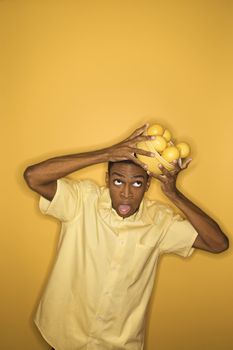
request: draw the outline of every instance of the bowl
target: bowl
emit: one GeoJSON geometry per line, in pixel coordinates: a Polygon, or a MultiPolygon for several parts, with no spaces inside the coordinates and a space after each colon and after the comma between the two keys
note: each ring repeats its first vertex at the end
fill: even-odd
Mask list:
{"type": "Polygon", "coordinates": [[[157,174],[161,174],[161,171],[158,166],[161,164],[168,170],[170,171],[174,170],[174,165],[166,161],[155,149],[152,142],[150,140],[146,141],[140,142],[137,144],[137,148],[138,148],[151,152],[155,154],[155,157],[151,157],[139,154],[136,154],[137,158],[141,161],[148,166],[148,170],[152,172],[157,174]]]}

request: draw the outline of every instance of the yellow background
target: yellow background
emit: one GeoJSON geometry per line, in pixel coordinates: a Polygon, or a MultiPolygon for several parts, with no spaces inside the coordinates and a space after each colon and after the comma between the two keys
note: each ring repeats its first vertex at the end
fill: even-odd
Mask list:
{"type": "MultiPolygon", "coordinates": [[[[1,278],[1,302],[0,347],[4,350],[41,350],[49,348],[37,331],[32,320],[36,306],[51,269],[56,249],[60,224],[51,218],[42,216],[38,209],[38,196],[29,190],[23,182],[22,174],[26,166],[52,156],[101,148],[120,140],[146,121],[156,121],[168,126],[177,139],[191,142],[193,161],[188,170],[180,176],[179,187],[193,200],[217,220],[230,237],[232,229],[232,143],[233,113],[232,90],[233,73],[232,64],[233,4],[231,0],[153,1],[122,0],[114,1],[89,0],[71,1],[10,1],[4,0],[0,2],[1,87],[1,250],[0,254],[1,278]]],[[[168,255],[161,260],[149,313],[146,350],[204,350],[231,350],[233,345],[233,281],[232,248],[219,256],[198,251],[188,260],[168,255]]],[[[72,177],[93,178],[100,184],[104,183],[105,165],[101,164],[75,173],[72,177]]],[[[148,195],[167,201],[160,191],[159,184],[155,180],[148,195]]]]}

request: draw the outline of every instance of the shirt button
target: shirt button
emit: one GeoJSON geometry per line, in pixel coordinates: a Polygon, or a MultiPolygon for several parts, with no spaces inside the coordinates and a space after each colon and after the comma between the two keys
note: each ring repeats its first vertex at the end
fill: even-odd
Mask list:
{"type": "Polygon", "coordinates": [[[97,319],[98,321],[102,321],[102,317],[99,315],[98,314],[97,319]]]}
{"type": "Polygon", "coordinates": [[[122,245],[122,247],[125,243],[125,239],[124,241],[123,239],[119,241],[120,245],[122,245]]]}

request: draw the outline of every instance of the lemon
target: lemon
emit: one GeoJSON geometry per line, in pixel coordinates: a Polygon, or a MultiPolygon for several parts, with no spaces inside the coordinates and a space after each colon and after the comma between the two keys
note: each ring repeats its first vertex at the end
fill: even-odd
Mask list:
{"type": "Polygon", "coordinates": [[[185,157],[189,156],[191,149],[190,151],[190,147],[189,144],[188,144],[184,142],[181,142],[176,145],[176,146],[178,149],[180,153],[180,157],[182,158],[186,158],[185,157]]]}
{"type": "Polygon", "coordinates": [[[155,136],[159,135],[159,136],[163,135],[164,131],[164,129],[161,125],[157,124],[155,124],[151,126],[147,129],[147,134],[151,136],[155,136]]]}
{"type": "Polygon", "coordinates": [[[167,129],[166,128],[162,136],[167,140],[168,143],[171,139],[172,137],[172,136],[171,132],[167,129]]]}
{"type": "Polygon", "coordinates": [[[151,143],[156,151],[161,152],[167,147],[167,142],[165,138],[161,136],[156,136],[155,140],[152,140],[151,143]]]}
{"type": "Polygon", "coordinates": [[[163,151],[161,156],[168,162],[171,162],[178,159],[180,157],[180,153],[178,149],[174,146],[169,146],[163,151]]]}

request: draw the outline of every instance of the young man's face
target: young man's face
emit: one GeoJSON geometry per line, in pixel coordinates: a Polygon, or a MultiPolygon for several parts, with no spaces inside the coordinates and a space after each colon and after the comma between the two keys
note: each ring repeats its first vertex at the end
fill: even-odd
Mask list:
{"type": "Polygon", "coordinates": [[[144,194],[148,189],[150,184],[150,179],[147,175],[145,171],[139,166],[135,164],[130,164],[117,162],[112,165],[110,170],[110,174],[106,173],[106,183],[109,188],[111,200],[112,200],[112,207],[117,211],[118,215],[124,218],[128,217],[134,214],[139,208],[141,202],[143,198],[144,194]]]}

